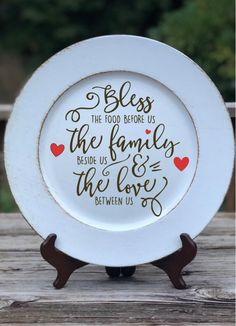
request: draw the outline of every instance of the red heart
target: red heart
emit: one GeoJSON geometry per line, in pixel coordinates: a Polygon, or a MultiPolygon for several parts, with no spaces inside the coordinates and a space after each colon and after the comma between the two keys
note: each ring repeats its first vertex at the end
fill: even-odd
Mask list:
{"type": "Polygon", "coordinates": [[[146,134],[150,134],[151,132],[151,130],[146,129],[145,132],[146,134]]]}
{"type": "Polygon", "coordinates": [[[189,162],[189,158],[187,157],[182,158],[182,159],[178,157],[175,157],[174,159],[174,163],[177,168],[181,171],[182,171],[188,166],[189,162]]]}
{"type": "Polygon", "coordinates": [[[62,144],[58,145],[54,143],[53,142],[50,146],[51,152],[52,152],[54,156],[58,156],[63,153],[63,152],[65,148],[66,147],[62,144]]]}

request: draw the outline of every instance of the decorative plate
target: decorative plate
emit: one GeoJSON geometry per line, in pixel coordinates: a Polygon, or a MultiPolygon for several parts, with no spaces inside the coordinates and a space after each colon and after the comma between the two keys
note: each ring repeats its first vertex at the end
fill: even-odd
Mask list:
{"type": "Polygon", "coordinates": [[[233,139],[231,123],[222,98],[213,83],[197,65],[183,54],[169,46],[153,40],[134,36],[120,35],[94,38],[68,47],[52,57],[35,72],[17,99],[7,127],[5,142],[5,162],[11,189],[22,213],[33,228],[45,239],[50,233],[57,233],[57,248],[69,255],[82,261],[110,266],[129,266],[156,260],[177,250],[181,245],[179,235],[186,232],[193,238],[198,235],[214,215],[222,202],[231,177],[233,162],[233,139]]]}

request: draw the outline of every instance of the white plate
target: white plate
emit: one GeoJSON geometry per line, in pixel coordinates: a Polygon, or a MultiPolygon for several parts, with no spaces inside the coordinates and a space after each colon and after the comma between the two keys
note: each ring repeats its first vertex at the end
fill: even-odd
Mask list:
{"type": "Polygon", "coordinates": [[[30,79],[17,99],[7,127],[5,142],[5,157],[7,173],[13,194],[24,216],[36,231],[44,238],[51,233],[57,233],[57,247],[64,252],[83,261],[110,266],[134,265],[155,260],[172,253],[180,247],[179,235],[184,232],[193,237],[197,236],[214,215],[222,202],[231,177],[233,162],[233,142],[232,127],[221,96],[211,81],[197,65],[183,54],[160,42],[133,36],[105,36],[78,43],[58,53],[40,67],[30,79]]]}

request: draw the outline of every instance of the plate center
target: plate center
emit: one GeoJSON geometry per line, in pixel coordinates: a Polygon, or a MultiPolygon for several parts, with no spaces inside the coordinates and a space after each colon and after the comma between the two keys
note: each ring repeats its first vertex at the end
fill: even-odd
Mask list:
{"type": "Polygon", "coordinates": [[[115,71],[96,74],[80,81],[69,88],[58,98],[49,111],[42,126],[39,144],[39,160],[42,176],[50,194],[60,207],[75,219],[90,226],[106,230],[123,231],[143,227],[163,218],[178,205],[185,195],[193,180],[197,165],[198,153],[198,144],[196,131],[192,120],[184,105],[176,95],[158,81],[137,73],[115,71]]]}

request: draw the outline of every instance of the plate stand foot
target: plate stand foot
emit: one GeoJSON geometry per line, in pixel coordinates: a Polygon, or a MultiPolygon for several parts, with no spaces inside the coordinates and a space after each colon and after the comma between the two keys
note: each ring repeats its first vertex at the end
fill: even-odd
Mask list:
{"type": "Polygon", "coordinates": [[[105,267],[106,272],[110,278],[115,278],[121,276],[126,277],[130,277],[135,273],[136,267],[137,266],[129,266],[127,267],[105,267]]]}
{"type": "Polygon", "coordinates": [[[184,289],[187,287],[185,282],[182,277],[181,273],[183,268],[191,262],[195,258],[197,251],[197,245],[189,235],[185,233],[181,233],[180,237],[182,244],[182,248],[175,252],[161,259],[151,262],[151,264],[163,270],[168,276],[173,285],[177,289],[184,289]]]}
{"type": "Polygon", "coordinates": [[[57,277],[53,283],[54,287],[58,289],[61,289],[65,285],[68,280],[70,276],[75,270],[84,266],[88,264],[84,262],[71,257],[68,255],[62,252],[55,247],[55,242],[57,237],[56,234],[50,234],[43,242],[41,245],[40,249],[42,257],[57,270],[57,277]]]}

